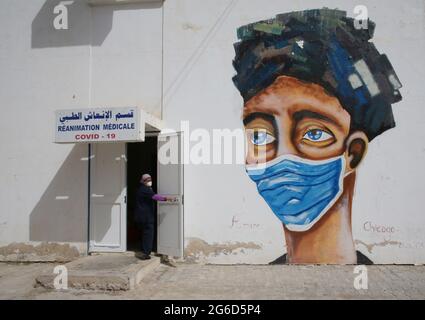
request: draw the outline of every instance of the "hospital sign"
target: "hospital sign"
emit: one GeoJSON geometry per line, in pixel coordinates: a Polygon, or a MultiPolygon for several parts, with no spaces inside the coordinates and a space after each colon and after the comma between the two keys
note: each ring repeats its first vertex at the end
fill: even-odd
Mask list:
{"type": "Polygon", "coordinates": [[[130,108],[94,108],[59,110],[55,111],[55,143],[99,142],[132,141],[144,141],[144,124],[141,120],[141,115],[140,110],[136,107],[130,108]]]}

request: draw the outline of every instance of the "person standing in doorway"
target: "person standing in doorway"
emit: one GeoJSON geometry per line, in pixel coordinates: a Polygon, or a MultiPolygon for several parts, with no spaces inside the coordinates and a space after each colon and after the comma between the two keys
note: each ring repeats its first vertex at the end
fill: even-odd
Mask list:
{"type": "Polygon", "coordinates": [[[141,247],[141,253],[135,255],[140,259],[146,260],[151,258],[150,254],[152,250],[154,238],[154,201],[165,201],[172,200],[167,197],[155,193],[152,188],[152,177],[148,174],[143,174],[140,181],[140,185],[137,191],[136,200],[135,221],[138,226],[141,233],[142,242],[141,247]]]}

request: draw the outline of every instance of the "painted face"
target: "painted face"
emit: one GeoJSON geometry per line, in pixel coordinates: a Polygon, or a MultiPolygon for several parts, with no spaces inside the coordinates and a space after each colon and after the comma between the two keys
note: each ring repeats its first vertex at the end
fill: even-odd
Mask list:
{"type": "Polygon", "coordinates": [[[248,101],[245,105],[243,114],[247,140],[248,150],[246,160],[247,164],[263,163],[285,154],[290,154],[310,160],[323,160],[342,155],[345,150],[345,141],[350,131],[350,115],[341,105],[336,97],[331,96],[319,85],[304,82],[288,76],[281,76],[268,88],[248,101]]]}
{"type": "Polygon", "coordinates": [[[292,231],[307,231],[332,207],[342,193],[344,173],[348,168],[345,164],[345,143],[350,127],[350,116],[342,107],[336,98],[330,96],[318,85],[305,83],[291,77],[280,77],[272,86],[246,103],[244,110],[244,120],[248,142],[247,165],[247,173],[256,184],[258,191],[278,218],[292,231]]]}

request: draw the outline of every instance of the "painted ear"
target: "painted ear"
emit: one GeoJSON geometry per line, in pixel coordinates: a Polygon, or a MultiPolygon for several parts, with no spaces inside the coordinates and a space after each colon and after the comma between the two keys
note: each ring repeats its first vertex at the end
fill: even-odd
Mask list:
{"type": "Polygon", "coordinates": [[[368,145],[369,141],[365,133],[360,131],[356,131],[356,132],[351,133],[346,142],[348,157],[347,165],[351,170],[355,170],[364,158],[367,152],[368,145]]]}

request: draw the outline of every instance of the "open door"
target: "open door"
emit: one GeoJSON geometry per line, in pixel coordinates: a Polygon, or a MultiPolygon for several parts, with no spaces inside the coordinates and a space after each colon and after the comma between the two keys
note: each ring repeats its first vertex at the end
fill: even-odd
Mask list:
{"type": "Polygon", "coordinates": [[[100,143],[91,145],[90,176],[90,241],[89,248],[90,252],[126,252],[126,143],[100,143]]]}
{"type": "Polygon", "coordinates": [[[162,134],[158,136],[158,193],[163,195],[175,197],[177,201],[173,202],[158,202],[157,252],[161,254],[177,257],[183,257],[183,245],[184,233],[183,235],[184,211],[183,202],[184,198],[183,191],[183,160],[182,133],[174,133],[170,134],[162,134]],[[171,159],[170,163],[164,163],[164,158],[171,159]],[[164,150],[168,150],[167,153],[169,156],[164,157],[164,150]]]}

